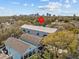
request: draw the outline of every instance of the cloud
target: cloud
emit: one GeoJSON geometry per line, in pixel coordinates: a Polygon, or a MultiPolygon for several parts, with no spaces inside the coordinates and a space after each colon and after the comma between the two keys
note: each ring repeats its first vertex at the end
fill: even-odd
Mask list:
{"type": "Polygon", "coordinates": [[[34,4],[31,4],[31,6],[34,6],[34,4]]]}
{"type": "Polygon", "coordinates": [[[48,1],[50,0],[41,0],[43,2],[48,1]]]}
{"type": "Polygon", "coordinates": [[[51,11],[58,10],[62,7],[62,4],[58,2],[49,2],[48,5],[42,6],[38,6],[38,8],[42,9],[45,10],[43,9],[51,11]]]}
{"type": "Polygon", "coordinates": [[[33,7],[34,5],[35,4],[30,4],[24,3],[23,6],[25,7],[29,6],[27,7],[33,7]]]}
{"type": "Polygon", "coordinates": [[[65,3],[69,3],[69,0],[65,0],[65,3]]]}
{"type": "Polygon", "coordinates": [[[17,15],[19,13],[13,10],[8,8],[0,7],[0,16],[6,16],[17,15]]]}
{"type": "Polygon", "coordinates": [[[77,3],[77,0],[65,0],[65,3],[77,3]]]}
{"type": "Polygon", "coordinates": [[[66,8],[70,8],[72,6],[69,4],[64,4],[65,9],[66,8]]]}
{"type": "Polygon", "coordinates": [[[4,7],[0,7],[0,10],[4,10],[5,8],[4,7]]]}
{"type": "Polygon", "coordinates": [[[39,9],[44,8],[47,6],[38,6],[38,8],[41,8],[39,9]]]}
{"type": "Polygon", "coordinates": [[[28,4],[26,3],[22,5],[26,7],[28,4]]]}
{"type": "Polygon", "coordinates": [[[21,3],[17,2],[12,2],[12,4],[19,5],[21,3]]]}
{"type": "Polygon", "coordinates": [[[61,8],[62,4],[57,2],[51,2],[46,6],[51,10],[56,10],[61,8]]]}
{"type": "Polygon", "coordinates": [[[40,6],[38,6],[40,12],[41,9],[41,12],[46,13],[44,12],[49,12],[49,13],[53,12],[55,14],[68,14],[72,12],[70,11],[69,11],[72,6],[71,4],[67,3],[63,4],[59,2],[50,2],[46,5],[40,6]],[[64,10],[65,10],[65,11],[64,12],[64,10]],[[67,10],[67,11],[66,12],[66,10],[67,10]]]}
{"type": "Polygon", "coordinates": [[[77,3],[77,0],[71,0],[74,2],[72,3],[77,3]]]}

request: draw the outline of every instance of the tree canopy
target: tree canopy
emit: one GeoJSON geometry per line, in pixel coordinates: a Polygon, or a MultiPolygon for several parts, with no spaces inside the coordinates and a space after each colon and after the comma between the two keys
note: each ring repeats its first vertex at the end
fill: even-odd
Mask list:
{"type": "MultiPolygon", "coordinates": [[[[73,33],[72,31],[60,31],[60,32],[52,33],[52,34],[50,34],[43,39],[42,42],[44,45],[48,46],[48,49],[50,49],[49,46],[51,46],[51,50],[53,50],[54,47],[57,48],[55,50],[57,49],[57,51],[65,51],[72,54],[77,51],[77,37],[76,34],[73,33]]],[[[55,52],[55,53],[58,53],[58,52],[55,52]]],[[[52,52],[52,51],[51,51],[52,52]]]]}

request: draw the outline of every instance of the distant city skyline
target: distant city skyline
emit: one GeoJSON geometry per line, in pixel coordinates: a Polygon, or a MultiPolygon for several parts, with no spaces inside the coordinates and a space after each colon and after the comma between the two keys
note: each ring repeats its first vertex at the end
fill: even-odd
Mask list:
{"type": "Polygon", "coordinates": [[[48,13],[50,13],[51,15],[55,15],[53,14],[57,15],[70,16],[72,16],[74,14],[79,15],[79,0],[0,0],[0,16],[6,16],[19,15],[26,15],[39,13],[41,15],[48,13]]]}

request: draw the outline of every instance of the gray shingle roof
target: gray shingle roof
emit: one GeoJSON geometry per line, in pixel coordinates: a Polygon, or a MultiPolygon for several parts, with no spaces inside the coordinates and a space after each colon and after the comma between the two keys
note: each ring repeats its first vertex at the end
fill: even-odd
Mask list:
{"type": "Polygon", "coordinates": [[[5,44],[8,46],[9,46],[17,51],[22,54],[24,54],[26,50],[33,47],[33,46],[29,44],[24,44],[26,43],[22,42],[22,40],[12,37],[11,37],[9,38],[8,38],[5,44]]]}
{"type": "Polygon", "coordinates": [[[26,33],[21,35],[21,39],[27,42],[31,42],[30,43],[35,45],[39,45],[41,40],[42,40],[42,37],[37,36],[26,33]]]}

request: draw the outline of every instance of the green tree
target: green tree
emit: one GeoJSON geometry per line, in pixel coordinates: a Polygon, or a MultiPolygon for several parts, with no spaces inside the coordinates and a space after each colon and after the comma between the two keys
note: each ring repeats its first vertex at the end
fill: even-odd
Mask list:
{"type": "Polygon", "coordinates": [[[60,59],[64,57],[62,56],[67,56],[69,54],[74,54],[76,52],[77,46],[77,38],[75,34],[73,32],[69,31],[60,31],[62,32],[58,32],[51,34],[50,34],[42,40],[42,43],[47,46],[47,48],[51,53],[52,51],[53,56],[54,54],[54,59],[58,59],[56,58],[60,59]]]}

